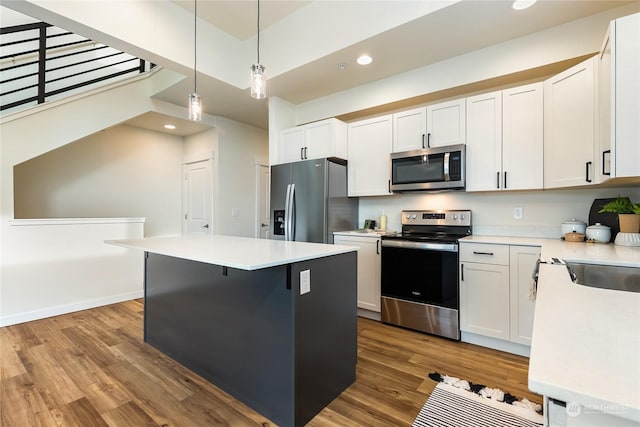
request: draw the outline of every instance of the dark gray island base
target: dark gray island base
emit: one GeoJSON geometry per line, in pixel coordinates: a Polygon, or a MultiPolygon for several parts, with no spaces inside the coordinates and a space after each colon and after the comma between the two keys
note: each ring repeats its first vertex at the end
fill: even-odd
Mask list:
{"type": "Polygon", "coordinates": [[[354,381],[357,358],[356,251],[254,270],[244,270],[146,252],[144,340],[281,426],[302,426],[310,420],[354,381]],[[301,271],[310,271],[310,292],[301,294],[301,271]]]}

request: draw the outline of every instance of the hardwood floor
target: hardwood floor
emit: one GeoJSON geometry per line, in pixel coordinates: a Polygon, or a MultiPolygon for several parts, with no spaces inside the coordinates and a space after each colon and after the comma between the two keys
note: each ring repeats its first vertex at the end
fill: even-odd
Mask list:
{"type": "MultiPolygon", "coordinates": [[[[0,328],[0,426],[31,426],[273,426],[269,420],[143,342],[142,334],[143,300],[135,300],[122,303],[7,327],[0,328]]],[[[410,426],[436,384],[426,376],[434,371],[503,389],[518,397],[542,403],[541,397],[528,391],[526,384],[528,362],[526,358],[406,330],[359,317],[358,324],[358,361],[356,382],[344,392],[310,422],[308,426],[410,426]]]]}

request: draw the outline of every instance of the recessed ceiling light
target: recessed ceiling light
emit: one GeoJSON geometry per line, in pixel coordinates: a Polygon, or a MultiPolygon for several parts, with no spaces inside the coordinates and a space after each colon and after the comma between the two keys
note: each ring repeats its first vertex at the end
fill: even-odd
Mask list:
{"type": "Polygon", "coordinates": [[[176,128],[176,126],[172,124],[164,124],[164,128],[170,130],[175,130],[176,128]]]}
{"type": "Polygon", "coordinates": [[[520,10],[528,8],[534,4],[538,0],[514,0],[513,5],[512,3],[512,8],[516,10],[520,10]]]}
{"type": "Polygon", "coordinates": [[[370,64],[373,60],[369,55],[362,55],[357,59],[357,63],[361,65],[366,65],[370,64]]]}

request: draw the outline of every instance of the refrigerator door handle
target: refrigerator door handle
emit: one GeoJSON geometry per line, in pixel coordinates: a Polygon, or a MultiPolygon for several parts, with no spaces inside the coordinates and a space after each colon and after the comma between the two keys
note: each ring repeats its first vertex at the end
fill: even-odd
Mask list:
{"type": "Polygon", "coordinates": [[[296,217],[295,194],[295,184],[290,184],[291,188],[288,205],[289,203],[289,235],[288,240],[293,241],[295,240],[295,231],[296,217]]]}
{"type": "Polygon", "coordinates": [[[290,232],[289,230],[290,216],[290,208],[289,204],[291,188],[291,184],[288,184],[287,187],[285,199],[285,205],[284,228],[284,239],[285,241],[289,240],[289,236],[290,232]]]}

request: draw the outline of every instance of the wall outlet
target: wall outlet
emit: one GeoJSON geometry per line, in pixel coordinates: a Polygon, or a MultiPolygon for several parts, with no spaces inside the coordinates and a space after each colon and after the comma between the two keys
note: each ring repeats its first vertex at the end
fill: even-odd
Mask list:
{"type": "Polygon", "coordinates": [[[310,292],[310,270],[305,270],[300,272],[300,295],[303,295],[310,292]]]}
{"type": "Polygon", "coordinates": [[[523,208],[521,207],[514,207],[513,210],[513,218],[516,219],[522,219],[523,217],[523,208]]]}
{"type": "Polygon", "coordinates": [[[231,212],[231,216],[234,217],[238,217],[239,215],[239,209],[237,208],[232,208],[231,212]]]}

